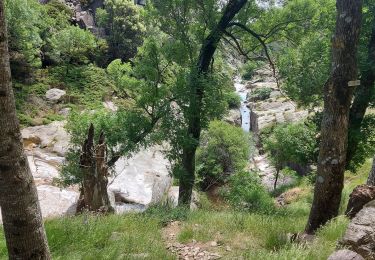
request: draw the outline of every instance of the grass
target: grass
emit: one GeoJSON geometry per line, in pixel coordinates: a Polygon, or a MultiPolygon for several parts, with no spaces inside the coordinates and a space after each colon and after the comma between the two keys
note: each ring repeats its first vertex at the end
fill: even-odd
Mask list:
{"type": "MultiPolygon", "coordinates": [[[[215,241],[220,245],[213,250],[223,255],[223,259],[286,259],[326,259],[335,249],[337,242],[343,235],[349,221],[343,216],[339,216],[320,229],[314,242],[307,244],[290,243],[289,234],[302,232],[306,223],[312,200],[311,185],[306,181],[302,181],[298,187],[304,192],[294,201],[286,207],[269,214],[252,213],[232,210],[230,208],[216,207],[204,199],[203,207],[198,210],[190,211],[183,209],[170,209],[166,207],[152,207],[143,214],[133,214],[118,216],[114,215],[106,216],[82,216],[49,220],[45,224],[50,248],[54,259],[177,259],[166,249],[162,236],[163,228],[171,221],[181,221],[176,239],[181,243],[189,243],[195,240],[199,243],[215,241]],[[230,250],[226,250],[229,246],[230,250]]],[[[356,174],[346,172],[345,187],[343,194],[341,213],[345,210],[348,196],[354,187],[365,182],[371,163],[369,159],[356,174]]],[[[7,259],[4,237],[1,233],[0,244],[0,259],[7,259]]]]}
{"type": "MultiPolygon", "coordinates": [[[[52,258],[61,260],[66,259],[70,260],[81,259],[147,259],[176,259],[166,250],[161,237],[161,227],[156,218],[130,214],[132,215],[118,216],[114,215],[97,217],[93,216],[84,216],[58,219],[47,221],[45,225],[50,248],[52,254],[52,258]]],[[[0,259],[6,259],[7,257],[4,240],[1,238],[0,247],[0,259]]]]}

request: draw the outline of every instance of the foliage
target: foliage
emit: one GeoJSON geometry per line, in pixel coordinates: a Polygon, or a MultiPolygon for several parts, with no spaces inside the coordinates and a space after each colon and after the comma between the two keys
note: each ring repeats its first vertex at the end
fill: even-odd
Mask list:
{"type": "Polygon", "coordinates": [[[330,66],[330,50],[329,52],[330,39],[327,34],[322,36],[320,31],[305,37],[297,47],[291,48],[285,48],[283,52],[279,57],[278,63],[280,72],[284,79],[283,89],[289,97],[300,105],[308,106],[309,105],[319,105],[322,101],[323,86],[328,78],[330,66]]]}
{"type": "Polygon", "coordinates": [[[367,158],[373,157],[375,150],[375,115],[371,114],[366,115],[362,123],[359,131],[355,131],[349,128],[349,134],[348,139],[356,139],[358,142],[358,146],[356,151],[348,167],[349,170],[354,171],[359,167],[365,162],[367,158]]]}
{"type": "Polygon", "coordinates": [[[285,124],[276,126],[270,136],[264,142],[266,151],[270,154],[272,163],[279,170],[286,166],[287,163],[293,163],[303,165],[317,161],[317,151],[316,128],[311,124],[306,124],[302,122],[302,123],[285,124]]]}
{"type": "Polygon", "coordinates": [[[242,68],[242,78],[245,80],[251,80],[251,79],[254,75],[255,70],[260,67],[259,66],[256,62],[254,62],[249,61],[245,63],[242,68]]]}
{"type": "Polygon", "coordinates": [[[115,90],[114,82],[108,76],[104,69],[99,68],[91,64],[86,65],[76,66],[69,66],[69,72],[66,76],[66,67],[57,66],[49,69],[50,84],[67,90],[67,99],[66,103],[69,103],[75,106],[83,107],[89,109],[97,109],[103,106],[102,102],[110,98],[115,90]]]}
{"type": "Polygon", "coordinates": [[[224,99],[225,99],[229,109],[239,109],[241,105],[241,99],[239,95],[234,91],[232,91],[224,94],[224,99]]]}
{"type": "Polygon", "coordinates": [[[68,73],[68,69],[70,64],[84,64],[89,62],[88,57],[89,53],[93,52],[97,46],[96,39],[93,34],[78,27],[74,26],[70,26],[58,32],[52,37],[51,41],[55,54],[67,67],[67,75],[68,73]]]}
{"type": "Polygon", "coordinates": [[[220,121],[214,121],[210,123],[207,132],[203,133],[200,146],[197,151],[197,159],[196,171],[201,183],[202,189],[208,189],[210,186],[223,183],[230,175],[243,170],[247,164],[249,156],[250,144],[249,137],[241,128],[233,126],[228,123],[220,121]]]}
{"type": "Polygon", "coordinates": [[[236,173],[229,178],[228,187],[223,192],[224,198],[236,209],[254,212],[271,213],[274,209],[274,202],[272,198],[262,185],[260,180],[256,172],[247,172],[242,170],[236,173]]]}
{"type": "Polygon", "coordinates": [[[330,63],[330,47],[331,36],[335,23],[335,1],[331,0],[327,1],[323,0],[314,1],[310,0],[300,0],[296,1],[288,1],[286,5],[282,8],[266,14],[267,19],[273,20],[277,20],[281,17],[288,17],[287,20],[296,21],[288,25],[286,29],[273,37],[281,48],[275,48],[274,53],[276,57],[277,68],[282,79],[282,88],[286,94],[300,105],[309,106],[320,104],[322,100],[323,86],[329,75],[330,63]]]}
{"type": "Polygon", "coordinates": [[[96,14],[99,26],[101,26],[105,30],[109,48],[109,60],[121,58],[124,61],[128,61],[136,55],[137,49],[142,43],[144,34],[146,29],[142,21],[142,9],[135,5],[133,0],[106,0],[104,4],[104,9],[97,9],[96,14]]]}
{"type": "Polygon", "coordinates": [[[5,9],[8,27],[10,58],[12,71],[13,76],[17,78],[25,77],[25,74],[30,76],[32,69],[41,65],[40,55],[40,49],[43,43],[40,35],[42,24],[42,13],[40,5],[36,0],[7,0],[5,3],[5,9]]]}
{"type": "Polygon", "coordinates": [[[250,97],[249,99],[254,102],[257,101],[262,101],[267,99],[270,98],[270,93],[271,95],[272,89],[270,88],[265,87],[263,88],[257,88],[251,91],[250,97]]]}

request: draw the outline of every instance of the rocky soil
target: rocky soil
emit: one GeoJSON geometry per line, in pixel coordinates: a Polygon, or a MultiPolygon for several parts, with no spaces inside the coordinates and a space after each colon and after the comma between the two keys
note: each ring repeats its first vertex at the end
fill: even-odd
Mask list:
{"type": "MultiPolygon", "coordinates": [[[[212,241],[205,243],[198,242],[193,240],[189,243],[184,244],[177,242],[177,237],[181,229],[181,224],[179,221],[175,221],[168,224],[163,230],[163,238],[166,244],[166,248],[178,256],[178,259],[189,260],[208,260],[219,259],[223,257],[218,253],[217,253],[219,246],[216,241],[212,241]]],[[[227,250],[231,250],[228,247],[227,250]]]]}

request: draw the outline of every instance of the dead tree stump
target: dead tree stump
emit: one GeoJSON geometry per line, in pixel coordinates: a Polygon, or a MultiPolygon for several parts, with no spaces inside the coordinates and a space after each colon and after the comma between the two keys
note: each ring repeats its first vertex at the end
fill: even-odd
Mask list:
{"type": "Polygon", "coordinates": [[[109,172],[106,155],[107,149],[103,132],[101,133],[97,145],[94,144],[94,127],[92,123],[89,129],[87,138],[83,144],[80,159],[80,168],[83,176],[80,198],[77,207],[77,213],[81,213],[84,211],[108,213],[113,211],[109,198],[107,190],[109,172]]]}

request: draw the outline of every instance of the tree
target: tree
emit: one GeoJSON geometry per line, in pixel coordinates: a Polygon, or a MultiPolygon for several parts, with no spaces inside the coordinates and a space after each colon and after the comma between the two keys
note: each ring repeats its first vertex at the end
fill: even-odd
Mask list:
{"type": "Polygon", "coordinates": [[[8,26],[9,38],[9,48],[11,68],[13,77],[20,80],[24,80],[31,77],[34,68],[39,67],[41,63],[40,56],[40,49],[43,43],[43,41],[40,36],[42,15],[42,8],[37,1],[31,0],[6,0],[5,5],[6,17],[8,26]]]}
{"type": "Polygon", "coordinates": [[[7,37],[7,30],[5,20],[4,5],[4,1],[2,0],[0,2],[0,115],[0,124],[2,128],[0,135],[0,191],[1,189],[0,203],[6,240],[10,259],[50,259],[50,256],[45,231],[43,225],[36,187],[28,164],[28,161],[24,153],[19,124],[16,115],[15,102],[11,82],[7,37]]]}
{"type": "Polygon", "coordinates": [[[209,73],[209,68],[219,42],[224,34],[225,31],[234,17],[244,6],[248,2],[245,0],[230,0],[226,6],[219,21],[216,25],[210,32],[203,42],[197,62],[192,72],[192,79],[190,83],[189,100],[189,110],[187,120],[187,136],[191,138],[191,142],[186,143],[182,148],[182,173],[180,176],[179,199],[179,206],[190,205],[193,187],[195,180],[195,155],[199,143],[202,127],[201,123],[203,111],[202,110],[203,106],[204,90],[202,81],[209,73]]]}
{"type": "MultiPolygon", "coordinates": [[[[357,165],[362,163],[372,153],[374,148],[370,149],[367,147],[366,151],[359,152],[361,144],[363,146],[363,140],[369,140],[370,136],[362,134],[361,132],[363,125],[369,121],[369,117],[365,117],[367,109],[372,101],[375,93],[375,88],[374,84],[375,80],[375,21],[374,17],[375,13],[375,4],[370,2],[365,4],[369,9],[367,16],[370,16],[364,18],[363,27],[365,42],[362,45],[366,46],[364,53],[366,53],[364,60],[361,64],[361,85],[356,90],[354,99],[350,110],[349,129],[350,129],[347,156],[347,167],[352,169],[357,165]],[[362,160],[357,160],[357,153],[364,155],[362,160]],[[370,36],[365,37],[367,33],[370,36]],[[366,23],[369,19],[369,24],[366,23]]],[[[375,125],[371,125],[372,129],[375,125]]]]}
{"type": "Polygon", "coordinates": [[[299,165],[304,166],[315,161],[316,157],[316,153],[317,141],[315,137],[316,135],[316,128],[312,125],[306,125],[303,123],[299,123],[295,124],[288,124],[276,126],[273,130],[271,135],[265,140],[264,145],[265,150],[270,154],[271,161],[276,169],[276,173],[274,185],[274,189],[276,189],[280,169],[281,170],[289,164],[299,165]]]}
{"type": "Polygon", "coordinates": [[[88,31],[86,31],[75,26],[70,26],[58,32],[52,37],[51,41],[55,54],[66,66],[66,74],[70,73],[69,72],[69,66],[73,63],[87,63],[89,53],[95,50],[96,46],[96,40],[94,35],[88,31]]]}
{"type": "Polygon", "coordinates": [[[197,151],[197,163],[196,170],[201,182],[201,188],[204,190],[209,190],[212,186],[225,183],[229,176],[244,170],[248,162],[250,147],[249,136],[240,128],[221,121],[212,121],[209,125],[207,131],[203,132],[200,145],[197,151]]]}
{"type": "Polygon", "coordinates": [[[321,139],[316,182],[313,202],[308,222],[305,231],[308,233],[313,233],[321,226],[338,214],[343,186],[346,161],[349,115],[349,111],[355,86],[358,85],[357,78],[357,49],[361,24],[362,1],[352,0],[336,0],[337,11],[336,28],[334,36],[332,40],[332,62],[331,75],[324,87],[324,105],[323,118],[321,128],[321,139]]]}
{"type": "Polygon", "coordinates": [[[136,55],[138,47],[142,45],[142,43],[145,31],[145,27],[142,21],[142,8],[136,5],[133,0],[106,0],[104,4],[104,9],[97,9],[96,14],[99,26],[105,29],[105,38],[107,39],[109,47],[109,60],[120,59],[123,61],[128,61],[136,55]]]}

